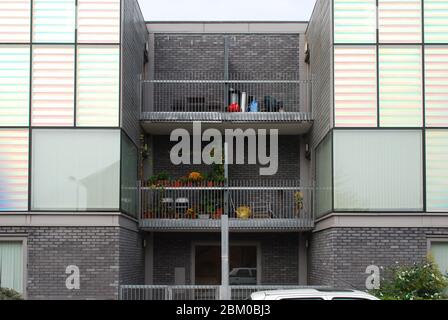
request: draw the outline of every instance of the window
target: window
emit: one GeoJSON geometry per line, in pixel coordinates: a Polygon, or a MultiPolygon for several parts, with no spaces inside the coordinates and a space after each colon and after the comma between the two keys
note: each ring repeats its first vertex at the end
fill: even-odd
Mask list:
{"type": "Polygon", "coordinates": [[[29,141],[27,129],[0,129],[0,211],[26,211],[28,208],[28,149],[29,141]]]}
{"type": "Polygon", "coordinates": [[[448,127],[448,46],[441,47],[435,46],[427,46],[425,50],[425,105],[426,111],[425,115],[426,119],[426,126],[441,127],[448,127]]]}
{"type": "Polygon", "coordinates": [[[334,0],[334,43],[376,43],[376,0],[334,0]]]}
{"type": "Polygon", "coordinates": [[[316,150],[316,216],[318,217],[324,214],[329,212],[332,208],[332,178],[331,149],[332,139],[330,133],[319,145],[316,150]]]}
{"type": "Polygon", "coordinates": [[[0,45],[0,126],[28,126],[29,122],[29,103],[30,69],[30,47],[27,45],[13,46],[15,45],[0,45]]]}
{"type": "Polygon", "coordinates": [[[41,130],[33,130],[32,155],[32,210],[77,210],[81,211],[90,210],[119,210],[120,133],[118,130],[103,130],[43,129],[41,130]]]}
{"type": "Polygon", "coordinates": [[[32,126],[73,126],[74,122],[74,46],[33,46],[33,60],[32,64],[33,68],[32,95],[32,126]]]}
{"type": "Polygon", "coordinates": [[[379,43],[418,43],[422,42],[421,9],[421,0],[379,0],[378,5],[379,35],[379,43]]]}
{"type": "Polygon", "coordinates": [[[23,279],[24,269],[23,252],[22,241],[3,241],[0,237],[0,288],[7,288],[12,289],[22,294],[24,293],[23,290],[24,286],[23,279]]]}
{"type": "Polygon", "coordinates": [[[430,248],[430,252],[441,272],[444,275],[448,277],[448,241],[431,241],[430,248]]]}
{"type": "Polygon", "coordinates": [[[376,64],[376,47],[366,46],[368,47],[358,46],[354,47],[342,46],[336,46],[334,50],[334,62],[335,118],[335,125],[338,127],[375,127],[377,124],[377,87],[376,64]]]}
{"type": "Polygon", "coordinates": [[[119,46],[78,46],[77,69],[77,117],[76,122],[77,126],[111,127],[118,126],[119,112],[119,46]]]}
{"type": "Polygon", "coordinates": [[[30,0],[0,0],[0,43],[26,43],[30,42],[30,30],[31,8],[30,0]]]}
{"type": "Polygon", "coordinates": [[[75,0],[33,0],[33,41],[40,43],[75,43],[75,31],[76,9],[75,0]]]}
{"type": "Polygon", "coordinates": [[[121,175],[121,207],[123,211],[137,218],[137,214],[138,191],[137,187],[138,175],[138,152],[135,146],[127,136],[123,132],[122,136],[122,140],[121,175]]]}
{"type": "Polygon", "coordinates": [[[425,38],[425,43],[448,43],[448,2],[445,0],[424,0],[424,4],[425,38]]]}
{"type": "Polygon", "coordinates": [[[448,174],[447,176],[448,168],[448,130],[426,130],[426,168],[427,202],[427,211],[436,212],[448,212],[448,174]]]}
{"type": "Polygon", "coordinates": [[[423,209],[422,182],[422,134],[420,130],[337,130],[333,132],[334,138],[334,205],[336,210],[365,211],[419,211],[423,209]]]}
{"type": "Polygon", "coordinates": [[[120,0],[78,0],[78,43],[120,43],[120,0]]]}
{"type": "Polygon", "coordinates": [[[422,115],[422,58],[421,47],[410,47],[384,46],[379,48],[379,81],[380,103],[380,125],[383,127],[421,127],[423,122],[422,115]]]}

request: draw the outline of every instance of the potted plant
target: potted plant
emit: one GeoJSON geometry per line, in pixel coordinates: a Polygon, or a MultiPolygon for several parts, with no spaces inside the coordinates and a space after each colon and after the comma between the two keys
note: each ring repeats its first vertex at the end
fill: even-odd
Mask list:
{"type": "Polygon", "coordinates": [[[241,206],[236,209],[237,217],[237,218],[242,219],[249,219],[252,213],[250,207],[246,206],[241,206]]]}
{"type": "Polygon", "coordinates": [[[300,210],[303,209],[303,201],[304,195],[303,197],[303,192],[299,191],[296,191],[294,195],[295,202],[296,216],[300,216],[300,210]]]}
{"type": "Polygon", "coordinates": [[[192,208],[188,208],[185,214],[186,218],[189,219],[196,219],[197,215],[196,211],[192,208]]]}
{"type": "Polygon", "coordinates": [[[221,219],[221,217],[223,213],[223,208],[219,207],[217,208],[216,209],[213,215],[214,220],[215,219],[221,219]]]}

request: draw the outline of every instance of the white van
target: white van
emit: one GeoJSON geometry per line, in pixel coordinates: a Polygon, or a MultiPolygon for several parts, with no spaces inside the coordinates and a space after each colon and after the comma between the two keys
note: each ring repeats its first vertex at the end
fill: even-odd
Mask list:
{"type": "Polygon", "coordinates": [[[250,300],[381,300],[365,292],[355,290],[347,289],[312,288],[306,288],[302,289],[275,290],[255,292],[251,294],[250,300]]]}

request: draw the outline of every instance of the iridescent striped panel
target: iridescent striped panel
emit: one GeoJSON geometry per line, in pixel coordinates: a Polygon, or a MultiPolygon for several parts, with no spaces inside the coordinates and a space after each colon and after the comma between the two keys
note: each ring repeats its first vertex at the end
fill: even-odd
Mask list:
{"type": "Polygon", "coordinates": [[[427,184],[427,210],[434,212],[440,211],[447,212],[448,210],[448,130],[426,130],[426,170],[427,178],[426,176],[427,184]]]}

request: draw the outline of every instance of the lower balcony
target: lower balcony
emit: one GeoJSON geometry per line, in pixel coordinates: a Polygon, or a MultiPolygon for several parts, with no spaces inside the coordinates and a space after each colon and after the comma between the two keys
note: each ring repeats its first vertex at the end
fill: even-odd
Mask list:
{"type": "Polygon", "coordinates": [[[221,216],[227,213],[229,220],[229,231],[305,231],[313,229],[312,200],[312,188],[302,187],[299,181],[294,180],[270,181],[249,181],[208,181],[194,182],[172,181],[160,181],[151,185],[141,187],[141,213],[140,226],[143,230],[152,231],[221,231],[221,216]]]}

